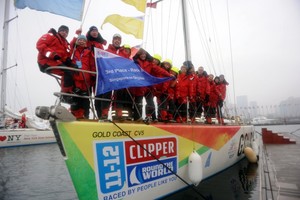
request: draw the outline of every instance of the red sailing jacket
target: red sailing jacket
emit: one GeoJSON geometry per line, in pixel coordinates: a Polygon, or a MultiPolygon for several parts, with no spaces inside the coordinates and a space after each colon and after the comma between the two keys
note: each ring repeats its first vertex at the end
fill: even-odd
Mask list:
{"type": "Polygon", "coordinates": [[[210,86],[208,82],[208,78],[207,76],[199,75],[198,74],[197,85],[197,97],[199,97],[198,99],[202,102],[204,102],[205,98],[205,96],[210,94],[210,86]]]}
{"type": "Polygon", "coordinates": [[[124,58],[130,59],[130,54],[127,53],[124,47],[121,47],[119,51],[119,56],[123,57],[124,58]]]}
{"type": "MultiPolygon", "coordinates": [[[[51,29],[48,33],[43,35],[37,42],[36,47],[39,53],[38,54],[38,62],[40,65],[57,66],[62,65],[62,61],[63,63],[70,55],[69,50],[70,52],[70,47],[68,41],[64,38],[59,35],[54,29],[51,29]],[[59,60],[54,60],[54,59],[55,54],[61,57],[61,59],[59,60]]],[[[62,74],[61,70],[54,70],[51,72],[59,75],[63,75],[62,74]]]]}
{"type": "Polygon", "coordinates": [[[197,82],[198,78],[196,74],[191,74],[190,76],[190,80],[193,88],[190,93],[189,97],[189,101],[192,103],[196,102],[197,92],[197,82]]]}
{"type": "MultiPolygon", "coordinates": [[[[95,67],[95,63],[93,55],[91,51],[91,50],[86,47],[77,46],[74,53],[72,61],[74,62],[72,63],[76,63],[79,68],[79,69],[91,71],[96,71],[95,67]]],[[[93,75],[89,73],[85,73],[77,72],[79,73],[75,73],[73,77],[75,82],[75,86],[80,89],[86,91],[93,84],[92,79],[93,75]],[[87,83],[84,82],[86,81],[87,83]]]]}
{"type": "Polygon", "coordinates": [[[114,54],[122,56],[121,55],[124,53],[121,51],[124,51],[124,48],[120,48],[122,47],[118,48],[115,47],[111,44],[109,44],[108,48],[105,50],[107,51],[114,54]]]}
{"type": "Polygon", "coordinates": [[[88,40],[87,43],[87,47],[89,47],[93,52],[93,49],[94,47],[104,50],[104,48],[102,44],[96,41],[94,41],[88,40]]]}
{"type": "Polygon", "coordinates": [[[218,87],[217,86],[214,81],[209,81],[210,89],[210,94],[209,101],[207,105],[213,108],[216,108],[217,106],[217,104],[221,96],[221,94],[218,87]]]}
{"type": "MultiPolygon", "coordinates": [[[[144,71],[153,76],[158,77],[168,77],[170,76],[169,72],[168,72],[160,67],[156,65],[154,65],[151,61],[145,60],[144,61],[138,58],[137,60],[138,64],[144,71]]],[[[151,89],[148,87],[134,87],[130,89],[130,90],[134,96],[144,96],[145,93],[151,89]]]]}
{"type": "MultiPolygon", "coordinates": [[[[162,83],[154,85],[153,84],[154,94],[155,96],[159,97],[161,94],[166,93],[170,83],[171,82],[167,81],[162,83]]],[[[160,68],[169,73],[166,69],[160,67],[160,66],[153,64],[153,66],[156,66],[160,68]]],[[[158,77],[165,77],[162,75],[163,74],[156,76],[158,77]]]]}
{"type": "Polygon", "coordinates": [[[187,97],[189,97],[189,98],[194,94],[195,94],[193,82],[193,75],[179,74],[177,81],[175,92],[175,98],[179,101],[177,102],[181,104],[183,103],[187,103],[187,97]]]}
{"type": "MultiPolygon", "coordinates": [[[[147,87],[132,87],[128,89],[130,90],[130,91],[133,95],[134,96],[144,96],[147,91],[148,91],[147,87]]],[[[143,60],[137,59],[138,64],[142,69],[150,74],[151,69],[153,64],[151,64],[153,63],[147,60],[143,60]]]]}
{"type": "Polygon", "coordinates": [[[218,88],[221,94],[221,99],[220,100],[224,101],[226,97],[226,86],[229,84],[227,83],[221,83],[217,85],[218,88]]]}
{"type": "Polygon", "coordinates": [[[172,80],[165,82],[167,85],[168,100],[175,100],[175,93],[177,81],[177,79],[173,80],[172,80]]]}

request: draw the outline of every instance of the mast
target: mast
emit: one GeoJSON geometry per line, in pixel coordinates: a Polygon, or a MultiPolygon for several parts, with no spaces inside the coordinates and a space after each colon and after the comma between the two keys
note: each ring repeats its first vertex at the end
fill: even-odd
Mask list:
{"type": "Polygon", "coordinates": [[[7,65],[8,39],[8,30],[9,16],[10,2],[11,1],[7,0],[5,2],[4,8],[5,6],[4,13],[3,29],[2,46],[2,61],[0,74],[1,76],[1,89],[0,94],[1,92],[0,105],[0,112],[2,112],[2,114],[0,114],[0,123],[2,123],[4,122],[5,114],[6,94],[6,90],[7,72],[7,65]]]}
{"type": "Polygon", "coordinates": [[[188,0],[181,0],[182,7],[183,29],[184,38],[185,54],[185,60],[191,60],[191,50],[189,34],[189,30],[188,19],[187,12],[186,1],[188,0]]]}

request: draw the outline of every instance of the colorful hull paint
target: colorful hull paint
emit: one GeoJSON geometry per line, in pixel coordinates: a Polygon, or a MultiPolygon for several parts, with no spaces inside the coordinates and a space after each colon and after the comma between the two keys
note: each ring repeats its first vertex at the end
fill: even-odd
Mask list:
{"type": "Polygon", "coordinates": [[[9,147],[22,146],[29,145],[44,144],[51,143],[55,143],[56,141],[53,131],[49,130],[45,130],[23,129],[16,129],[14,130],[1,130],[0,133],[0,148],[9,147]]]}
{"type": "Polygon", "coordinates": [[[71,177],[79,198],[92,200],[100,199],[104,200],[115,199],[154,199],[161,198],[188,186],[172,173],[176,173],[186,181],[190,183],[187,171],[188,158],[191,152],[195,150],[201,155],[203,163],[202,169],[204,179],[217,173],[227,168],[237,162],[244,157],[242,151],[245,146],[249,146],[254,137],[254,130],[252,126],[222,126],[190,125],[174,124],[170,125],[162,124],[155,124],[147,125],[143,124],[121,123],[116,124],[122,129],[120,129],[112,123],[82,122],[57,122],[57,127],[59,131],[66,154],[66,163],[71,177]],[[148,154],[143,148],[144,146],[152,155],[148,154]],[[153,157],[153,155],[161,161],[159,162],[153,157]],[[130,137],[134,138],[134,142],[130,137]],[[168,170],[164,165],[168,166],[168,170]]]}

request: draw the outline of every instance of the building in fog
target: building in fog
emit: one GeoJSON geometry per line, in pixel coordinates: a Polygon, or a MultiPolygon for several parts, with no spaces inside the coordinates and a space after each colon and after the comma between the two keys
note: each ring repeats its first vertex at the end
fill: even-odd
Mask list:
{"type": "Polygon", "coordinates": [[[260,115],[258,109],[258,105],[256,101],[250,101],[249,103],[249,107],[250,117],[252,118],[260,115]]]}
{"type": "Polygon", "coordinates": [[[248,106],[248,97],[245,95],[241,95],[243,96],[238,96],[236,97],[237,111],[238,114],[243,120],[248,121],[251,119],[248,106]]]}
{"type": "Polygon", "coordinates": [[[300,99],[299,97],[297,98],[291,97],[281,102],[280,103],[278,107],[278,111],[280,116],[280,118],[299,118],[300,116],[300,99]]]}

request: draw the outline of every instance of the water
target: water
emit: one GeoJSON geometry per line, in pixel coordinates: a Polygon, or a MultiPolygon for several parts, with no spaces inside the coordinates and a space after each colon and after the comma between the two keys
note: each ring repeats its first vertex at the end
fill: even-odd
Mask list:
{"type": "Polygon", "coordinates": [[[67,200],[73,200],[77,199],[77,196],[66,167],[59,150],[57,144],[50,144],[46,145],[40,145],[19,147],[0,149],[0,200],[67,200]]]}
{"type": "MultiPolygon", "coordinates": [[[[7,148],[0,149],[0,200],[78,200],[77,196],[64,162],[61,156],[57,144],[49,144],[47,145],[42,145],[7,148]]],[[[215,200],[222,199],[254,200],[259,199],[260,191],[259,177],[260,171],[259,165],[249,165],[247,160],[243,159],[242,161],[215,176],[201,182],[196,189],[196,192],[190,188],[181,191],[164,199],[172,200],[189,199],[197,200],[204,199],[215,200]]],[[[288,125],[286,126],[257,126],[256,131],[260,133],[262,128],[265,127],[275,132],[294,132],[295,137],[300,137],[300,125],[288,125]]]]}

